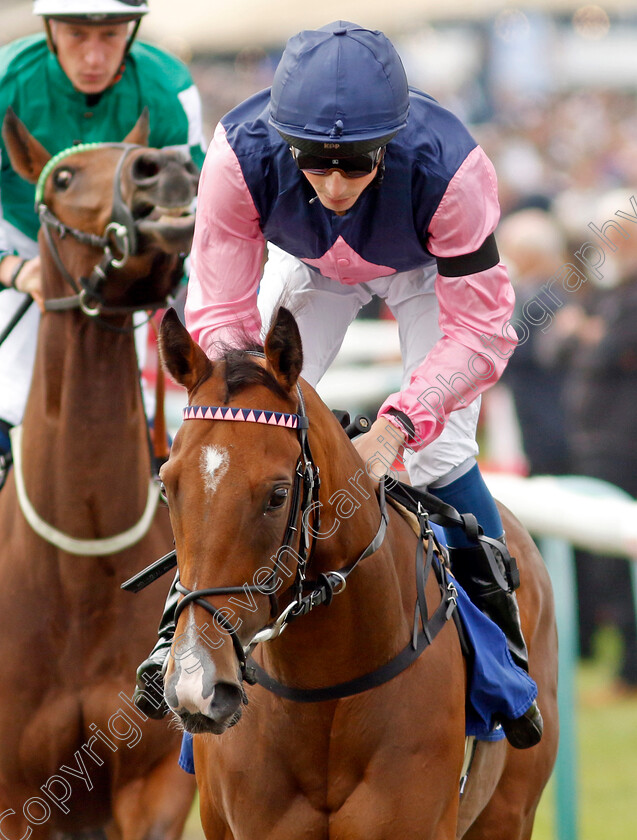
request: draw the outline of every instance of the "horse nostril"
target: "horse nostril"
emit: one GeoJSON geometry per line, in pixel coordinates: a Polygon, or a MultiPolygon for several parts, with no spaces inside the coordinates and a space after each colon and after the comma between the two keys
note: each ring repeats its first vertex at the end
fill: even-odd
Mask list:
{"type": "Polygon", "coordinates": [[[148,152],[139,156],[134,160],[131,171],[131,176],[135,184],[140,185],[146,185],[156,180],[160,172],[161,167],[157,153],[148,152]]]}
{"type": "Polygon", "coordinates": [[[240,687],[229,683],[219,683],[215,685],[213,695],[210,703],[209,712],[210,717],[217,720],[224,720],[231,717],[241,708],[242,698],[242,692],[240,687]]]}

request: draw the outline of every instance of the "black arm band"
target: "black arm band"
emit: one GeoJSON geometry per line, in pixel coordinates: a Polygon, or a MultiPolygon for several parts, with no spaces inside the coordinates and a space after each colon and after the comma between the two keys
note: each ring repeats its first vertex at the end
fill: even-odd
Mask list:
{"type": "Polygon", "coordinates": [[[408,435],[408,439],[414,439],[415,435],[415,428],[413,422],[409,416],[403,412],[393,408],[389,408],[386,413],[391,415],[397,419],[404,428],[408,435]]]}
{"type": "Polygon", "coordinates": [[[454,277],[473,274],[484,271],[497,265],[499,261],[499,254],[494,234],[488,236],[477,250],[471,253],[448,258],[436,257],[438,271],[441,276],[454,277]]]}

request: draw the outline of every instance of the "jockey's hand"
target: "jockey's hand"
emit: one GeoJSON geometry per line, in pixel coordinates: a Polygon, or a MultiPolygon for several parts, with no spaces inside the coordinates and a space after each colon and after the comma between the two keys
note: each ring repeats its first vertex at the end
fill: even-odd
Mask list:
{"type": "Polygon", "coordinates": [[[383,476],[391,472],[395,479],[397,470],[391,468],[397,458],[402,461],[403,452],[406,435],[395,426],[383,417],[379,417],[374,422],[367,433],[359,436],[352,441],[354,445],[366,466],[366,470],[371,479],[377,484],[383,476]]]}
{"type": "Polygon", "coordinates": [[[15,285],[17,290],[31,296],[42,312],[44,312],[44,298],[42,288],[40,258],[39,256],[27,261],[19,272],[15,285]]]}

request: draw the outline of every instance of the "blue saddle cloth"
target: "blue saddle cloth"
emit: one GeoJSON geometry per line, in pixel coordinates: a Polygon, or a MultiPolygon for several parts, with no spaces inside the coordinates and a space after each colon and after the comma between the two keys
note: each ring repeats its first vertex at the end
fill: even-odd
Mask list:
{"type": "MultiPolygon", "coordinates": [[[[498,718],[503,716],[512,719],[520,717],[537,697],[537,687],[533,679],[513,662],[504,634],[498,627],[473,604],[464,590],[454,578],[454,583],[458,591],[457,606],[467,640],[472,652],[468,666],[468,686],[466,712],[466,734],[475,736],[479,740],[496,741],[505,738],[504,732],[497,722],[498,718]]],[[[186,772],[194,773],[192,738],[188,733],[184,733],[179,764],[186,772]]],[[[445,543],[442,528],[432,525],[440,543],[445,543]]]]}
{"type": "Polygon", "coordinates": [[[454,580],[458,593],[458,610],[472,654],[467,673],[468,683],[466,714],[466,735],[473,735],[480,740],[496,741],[505,737],[504,731],[496,722],[501,717],[513,719],[522,716],[537,696],[536,682],[523,670],[513,662],[504,634],[497,625],[476,608],[460,585],[454,580]]]}
{"type": "Polygon", "coordinates": [[[183,733],[181,749],[178,763],[181,768],[187,772],[194,775],[195,771],[193,749],[193,736],[187,732],[183,733]]]}
{"type": "MultiPolygon", "coordinates": [[[[538,696],[536,682],[523,670],[514,663],[508,648],[505,635],[500,628],[474,605],[455,577],[454,584],[458,592],[457,605],[467,641],[472,651],[467,672],[468,685],[466,711],[466,734],[475,736],[479,740],[496,741],[505,738],[505,733],[497,721],[500,716],[514,719],[521,716],[538,696]]],[[[446,545],[444,530],[434,523],[430,523],[440,545],[446,545]]]]}

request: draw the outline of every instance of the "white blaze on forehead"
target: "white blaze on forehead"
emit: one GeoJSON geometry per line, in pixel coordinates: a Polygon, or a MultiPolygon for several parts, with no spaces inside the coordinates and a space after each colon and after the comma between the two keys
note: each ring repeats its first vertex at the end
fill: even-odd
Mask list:
{"type": "Polygon", "coordinates": [[[229,460],[228,452],[225,449],[212,445],[203,446],[200,461],[200,467],[206,490],[211,493],[215,491],[220,480],[227,471],[229,460]]]}

